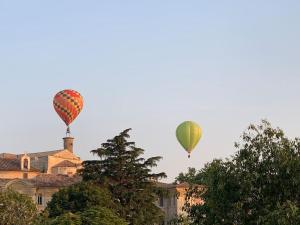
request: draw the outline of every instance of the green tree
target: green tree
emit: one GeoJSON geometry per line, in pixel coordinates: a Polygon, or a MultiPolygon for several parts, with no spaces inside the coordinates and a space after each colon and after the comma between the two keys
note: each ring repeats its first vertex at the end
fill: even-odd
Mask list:
{"type": "Polygon", "coordinates": [[[236,144],[237,152],[234,156],[226,160],[215,160],[207,165],[196,174],[195,183],[206,185],[206,190],[203,194],[191,190],[190,194],[197,194],[202,197],[205,202],[204,205],[191,206],[187,204],[186,208],[194,224],[217,225],[229,224],[266,225],[270,224],[277,225],[299,224],[300,212],[299,208],[300,204],[300,140],[297,138],[292,140],[287,138],[282,130],[278,128],[272,128],[268,121],[263,121],[259,126],[250,125],[249,129],[243,134],[241,143],[236,144]]]}
{"type": "Polygon", "coordinates": [[[190,225],[191,223],[189,218],[185,215],[177,215],[177,217],[168,222],[167,225],[190,225]]]}
{"type": "Polygon", "coordinates": [[[278,204],[273,211],[269,211],[266,216],[260,218],[260,224],[269,225],[279,225],[296,224],[300,224],[300,210],[298,204],[294,202],[288,201],[286,201],[286,202],[280,205],[278,204]]]}
{"type": "Polygon", "coordinates": [[[128,223],[123,219],[122,219],[119,217],[110,209],[102,207],[93,207],[83,212],[81,215],[82,224],[87,225],[127,225],[128,223]]]}
{"type": "Polygon", "coordinates": [[[115,208],[116,204],[112,200],[110,193],[105,189],[92,184],[91,183],[81,182],[82,183],[75,184],[65,188],[60,189],[58,192],[53,195],[51,200],[48,204],[46,209],[49,213],[49,217],[54,217],[62,215],[69,212],[74,213],[82,212],[92,207],[98,206],[100,207],[115,208]]]}
{"type": "MultiPolygon", "coordinates": [[[[51,218],[49,224],[52,225],[82,225],[82,223],[80,215],[74,214],[70,212],[67,212],[51,220],[51,218]]],[[[91,225],[87,223],[86,223],[85,225],[91,225]]]]}
{"type": "Polygon", "coordinates": [[[81,173],[82,176],[85,181],[93,181],[99,185],[107,187],[110,190],[115,201],[120,203],[122,207],[119,211],[120,215],[128,221],[132,225],[151,225],[159,223],[163,218],[163,212],[155,205],[156,197],[157,199],[156,193],[158,189],[153,181],[166,176],[165,173],[152,173],[152,168],[157,166],[157,163],[162,157],[153,157],[146,159],[141,157],[144,152],[144,150],[135,146],[135,142],[129,142],[128,139],[130,137],[128,133],[130,129],[128,128],[112,139],[107,140],[107,142],[102,144],[100,148],[90,151],[99,157],[99,160],[85,161],[81,173]]]}
{"type": "Polygon", "coordinates": [[[87,209],[82,212],[78,212],[74,214],[75,213],[67,212],[65,213],[53,218],[44,218],[39,220],[34,223],[34,225],[126,225],[128,224],[125,220],[118,217],[114,211],[110,209],[104,207],[96,206],[97,207],[92,207],[87,209]]]}
{"type": "Polygon", "coordinates": [[[117,204],[113,202],[112,197],[109,191],[89,182],[82,182],[59,190],[58,192],[53,195],[52,200],[48,204],[46,210],[37,217],[33,225],[79,225],[83,224],[87,225],[100,224],[112,225],[116,224],[125,225],[127,224],[118,216],[116,212],[118,208],[117,204]]]}
{"type": "Polygon", "coordinates": [[[49,215],[47,211],[47,210],[42,211],[44,212],[39,213],[35,219],[33,220],[32,224],[35,225],[51,225],[52,219],[49,219],[49,215]]]}
{"type": "Polygon", "coordinates": [[[36,216],[37,214],[37,209],[31,198],[25,195],[19,193],[10,189],[8,189],[0,193],[0,225],[30,225],[36,216]]]}
{"type": "Polygon", "coordinates": [[[187,173],[182,173],[182,172],[175,178],[175,182],[173,183],[178,184],[186,182],[191,183],[195,183],[197,178],[196,179],[197,172],[195,168],[193,168],[189,167],[187,173]]]}

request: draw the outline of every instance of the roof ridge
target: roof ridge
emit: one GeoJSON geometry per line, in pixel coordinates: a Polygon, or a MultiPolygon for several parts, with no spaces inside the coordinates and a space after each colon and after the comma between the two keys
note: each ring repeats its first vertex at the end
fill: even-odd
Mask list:
{"type": "Polygon", "coordinates": [[[76,167],[78,164],[75,163],[70,161],[70,160],[65,159],[65,160],[62,161],[54,165],[53,168],[58,167],[76,167]]]}

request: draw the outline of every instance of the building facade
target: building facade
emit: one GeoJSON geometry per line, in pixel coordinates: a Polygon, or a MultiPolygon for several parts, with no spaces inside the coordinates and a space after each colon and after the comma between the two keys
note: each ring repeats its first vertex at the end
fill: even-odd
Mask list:
{"type": "Polygon", "coordinates": [[[58,150],[24,154],[20,154],[0,153],[0,189],[2,190],[10,188],[31,197],[36,204],[39,210],[44,209],[54,193],[57,192],[60,188],[65,187],[80,181],[80,177],[76,175],[77,170],[81,167],[82,162],[80,158],[73,153],[73,137],[64,137],[64,149],[58,150]]]}
{"type": "Polygon", "coordinates": [[[29,179],[22,179],[18,178],[12,179],[6,179],[0,178],[0,190],[4,190],[9,188],[19,192],[20,193],[30,196],[37,206],[38,210],[43,210],[51,199],[53,194],[61,188],[66,187],[75,183],[80,182],[81,178],[78,176],[71,176],[51,174],[47,174],[43,173],[36,176],[36,177],[29,179]]]}
{"type": "MultiPolygon", "coordinates": [[[[187,183],[175,184],[159,183],[158,181],[157,186],[167,190],[167,194],[165,195],[160,196],[158,199],[157,205],[163,210],[165,214],[165,218],[163,224],[161,225],[166,225],[171,224],[172,221],[180,216],[186,216],[187,214],[184,209],[185,204],[187,200],[186,201],[186,196],[187,192],[190,187],[191,186],[187,183]]],[[[199,198],[189,198],[189,202],[191,205],[198,204],[204,204],[203,200],[199,198]]],[[[203,191],[203,187],[199,185],[196,187],[203,191]]]]}

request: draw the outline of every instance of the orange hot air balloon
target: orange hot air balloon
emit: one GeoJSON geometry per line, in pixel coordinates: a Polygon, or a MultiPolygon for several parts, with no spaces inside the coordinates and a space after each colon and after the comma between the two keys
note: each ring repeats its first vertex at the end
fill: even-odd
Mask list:
{"type": "Polygon", "coordinates": [[[74,121],[81,111],[83,107],[83,99],[79,92],[73,90],[67,89],[68,90],[63,90],[57,93],[54,98],[53,101],[54,108],[57,113],[67,126],[67,134],[70,134],[69,125],[74,121]]]}

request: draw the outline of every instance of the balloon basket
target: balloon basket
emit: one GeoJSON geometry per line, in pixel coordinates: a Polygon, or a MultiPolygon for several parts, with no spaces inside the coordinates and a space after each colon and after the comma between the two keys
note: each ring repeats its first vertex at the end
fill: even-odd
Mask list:
{"type": "Polygon", "coordinates": [[[70,137],[71,135],[70,127],[68,126],[66,130],[66,137],[70,137]]]}

